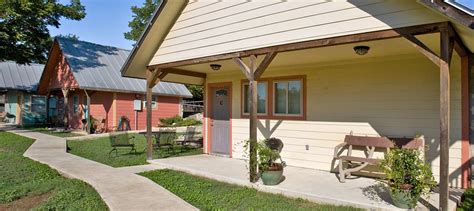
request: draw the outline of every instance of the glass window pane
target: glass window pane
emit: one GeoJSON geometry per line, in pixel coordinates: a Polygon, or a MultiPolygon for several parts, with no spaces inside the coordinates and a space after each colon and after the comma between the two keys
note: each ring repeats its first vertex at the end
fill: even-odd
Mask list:
{"type": "Polygon", "coordinates": [[[267,91],[267,83],[258,83],[257,86],[257,113],[261,113],[262,114],[266,113],[267,91]]]}
{"type": "Polygon", "coordinates": [[[286,100],[286,96],[287,82],[278,82],[274,84],[275,88],[275,107],[275,113],[278,114],[286,114],[286,107],[287,103],[286,100]]]}
{"type": "Polygon", "coordinates": [[[301,93],[301,81],[289,81],[288,84],[288,114],[301,114],[301,93]]]}
{"type": "Polygon", "coordinates": [[[249,113],[249,103],[250,99],[249,92],[249,85],[247,84],[246,83],[243,87],[244,99],[243,98],[244,102],[244,113],[249,113]]]}

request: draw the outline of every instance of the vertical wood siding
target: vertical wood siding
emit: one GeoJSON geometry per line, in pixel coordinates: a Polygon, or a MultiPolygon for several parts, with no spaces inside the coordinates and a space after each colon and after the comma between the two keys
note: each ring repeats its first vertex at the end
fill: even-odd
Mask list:
{"type": "Polygon", "coordinates": [[[355,1],[306,1],[298,0],[282,1],[278,0],[256,1],[245,1],[199,1],[190,3],[185,9],[156,53],[150,64],[160,64],[169,62],[201,57],[290,43],[380,30],[445,21],[445,19],[412,0],[377,0],[355,1]]]}
{"type": "MultiPolygon", "coordinates": [[[[388,60],[384,61],[371,60],[366,63],[346,64],[331,66],[297,66],[268,69],[262,77],[288,76],[294,74],[307,75],[307,121],[269,120],[260,120],[259,129],[259,138],[276,137],[283,139],[285,146],[282,153],[283,158],[290,165],[329,171],[336,166],[332,158],[334,147],[343,141],[344,136],[352,132],[357,135],[403,137],[413,137],[417,135],[423,135],[429,148],[426,154],[427,162],[431,164],[434,173],[437,178],[439,170],[439,68],[425,58],[419,58],[413,57],[393,61],[388,60]],[[309,150],[304,149],[309,145],[309,150]]],[[[451,73],[451,132],[450,155],[450,182],[452,186],[459,187],[461,180],[461,92],[459,57],[454,57],[451,73]]],[[[240,80],[244,78],[242,73],[235,71],[234,73],[208,74],[207,83],[226,82],[233,81],[232,139],[234,144],[233,149],[233,157],[242,158],[242,141],[248,138],[249,119],[239,118],[241,114],[241,84],[240,80]]]]}

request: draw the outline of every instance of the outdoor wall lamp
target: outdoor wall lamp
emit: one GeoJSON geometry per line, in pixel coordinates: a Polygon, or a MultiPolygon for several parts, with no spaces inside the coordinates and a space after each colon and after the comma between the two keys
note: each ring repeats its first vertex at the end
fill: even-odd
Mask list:
{"type": "Polygon", "coordinates": [[[221,70],[220,69],[222,66],[219,64],[210,64],[211,69],[215,71],[221,70]]]}
{"type": "Polygon", "coordinates": [[[367,54],[370,48],[371,47],[365,46],[356,46],[352,49],[354,49],[355,53],[362,56],[363,55],[367,54]]]}

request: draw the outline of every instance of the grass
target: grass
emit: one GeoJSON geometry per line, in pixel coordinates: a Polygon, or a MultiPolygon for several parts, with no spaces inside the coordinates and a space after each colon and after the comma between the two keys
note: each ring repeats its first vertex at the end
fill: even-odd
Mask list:
{"type": "Polygon", "coordinates": [[[57,136],[58,137],[65,138],[72,137],[83,136],[83,134],[76,133],[68,131],[66,132],[60,132],[46,128],[47,127],[23,127],[26,129],[37,132],[43,133],[49,135],[57,136]]]}
{"type": "MultiPolygon", "coordinates": [[[[117,157],[114,152],[108,155],[112,148],[108,137],[97,138],[88,140],[68,140],[67,143],[70,153],[114,167],[119,167],[139,165],[147,164],[146,157],[146,140],[144,136],[139,134],[129,134],[135,137],[135,142],[137,152],[130,152],[129,148],[119,149],[117,157]]],[[[155,150],[154,152],[153,159],[172,157],[202,154],[202,148],[193,149],[195,148],[184,149],[181,153],[181,146],[175,146],[175,153],[172,153],[167,150],[161,150],[159,157],[155,150]]]]}
{"type": "Polygon", "coordinates": [[[345,206],[338,206],[314,203],[301,199],[288,198],[280,194],[275,194],[260,192],[255,189],[221,182],[192,175],[182,172],[166,169],[140,173],[140,175],[145,176],[178,196],[194,206],[202,210],[339,210],[343,211],[348,210],[363,210],[345,206]]]}
{"type": "Polygon", "coordinates": [[[37,162],[23,156],[23,154],[35,140],[30,139],[10,133],[0,131],[0,210],[7,209],[13,204],[12,210],[21,207],[27,209],[33,208],[39,210],[108,210],[107,206],[102,200],[99,194],[89,185],[79,180],[73,179],[68,179],[61,176],[56,170],[52,169],[46,165],[37,162]],[[31,206],[26,208],[21,205],[22,203],[31,206]],[[42,200],[34,200],[39,198],[42,200]]]}
{"type": "Polygon", "coordinates": [[[469,211],[474,210],[474,189],[472,188],[470,188],[465,191],[465,192],[462,199],[462,203],[460,205],[457,210],[460,211],[469,211]]]}

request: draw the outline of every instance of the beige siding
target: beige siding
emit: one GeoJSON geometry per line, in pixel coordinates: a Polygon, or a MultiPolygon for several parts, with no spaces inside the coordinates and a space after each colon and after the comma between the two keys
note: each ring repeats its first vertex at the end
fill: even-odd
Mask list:
{"type": "Polygon", "coordinates": [[[254,1],[192,1],[183,12],[152,60],[149,64],[158,64],[187,59],[239,51],[275,45],[338,36],[429,23],[444,21],[444,19],[412,0],[375,0],[353,1],[310,1],[296,0],[282,1],[276,0],[254,1]]]}
{"type": "MultiPolygon", "coordinates": [[[[285,144],[282,155],[289,165],[326,170],[330,170],[334,167],[332,158],[334,146],[342,142],[345,135],[351,133],[370,136],[379,136],[412,137],[419,134],[424,135],[427,144],[431,147],[426,153],[427,161],[432,165],[435,175],[438,175],[439,157],[439,79],[438,68],[424,57],[381,61],[369,59],[365,62],[333,66],[318,67],[314,66],[288,67],[267,70],[263,77],[286,76],[294,74],[307,76],[307,121],[290,121],[284,120],[277,124],[278,120],[261,120],[260,138],[271,136],[281,138],[285,144]],[[276,130],[271,135],[270,133],[275,126],[276,130]],[[305,150],[305,145],[309,145],[309,150],[305,150]]],[[[455,57],[452,73],[451,116],[450,181],[453,186],[458,186],[460,179],[461,155],[461,127],[460,76],[459,59],[455,57]]],[[[241,80],[244,76],[237,71],[232,74],[225,73],[208,75],[207,83],[232,81],[233,119],[232,124],[233,157],[242,158],[242,141],[248,138],[248,119],[241,119],[240,114],[241,80]]]]}

